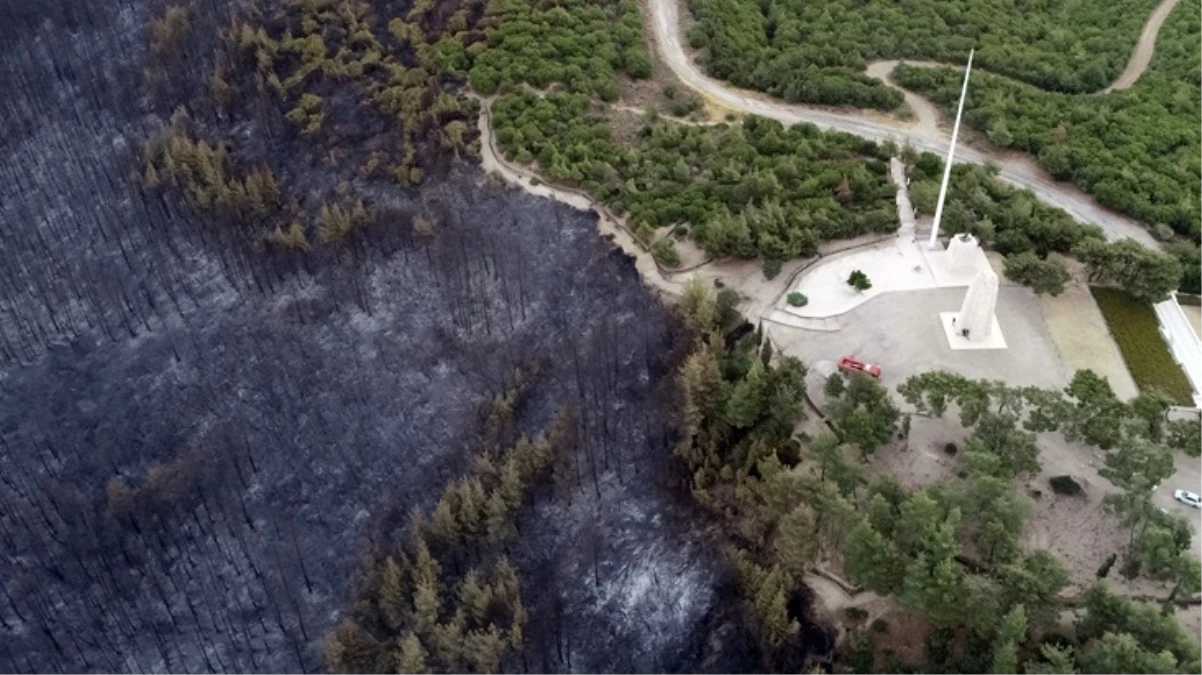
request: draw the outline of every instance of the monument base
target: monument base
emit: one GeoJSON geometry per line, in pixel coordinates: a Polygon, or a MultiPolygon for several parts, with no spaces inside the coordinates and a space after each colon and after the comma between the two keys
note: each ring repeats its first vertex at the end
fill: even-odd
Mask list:
{"type": "Polygon", "coordinates": [[[983,250],[978,249],[972,253],[976,263],[971,267],[956,269],[952,267],[950,254],[946,251],[925,250],[925,256],[929,267],[939,287],[963,287],[970,286],[972,282],[981,271],[992,268],[983,250]]]}
{"type": "Polygon", "coordinates": [[[971,340],[962,336],[959,331],[953,327],[952,322],[960,314],[957,312],[941,312],[939,316],[941,324],[951,350],[979,350],[1004,349],[1008,348],[998,322],[996,315],[992,318],[992,323],[990,335],[984,339],[978,340],[971,340]]]}

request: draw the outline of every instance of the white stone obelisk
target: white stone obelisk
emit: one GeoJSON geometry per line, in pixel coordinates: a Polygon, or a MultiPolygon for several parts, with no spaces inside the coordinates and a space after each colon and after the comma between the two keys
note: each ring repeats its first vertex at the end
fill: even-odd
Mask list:
{"type": "Polygon", "coordinates": [[[933,220],[930,238],[927,247],[936,251],[938,247],[938,233],[951,171],[954,155],[969,79],[975,48],[970,53],[965,72],[962,90],[945,165],[944,173],[933,220]]]}
{"type": "Polygon", "coordinates": [[[962,233],[951,238],[947,250],[947,258],[949,262],[949,268],[952,273],[970,273],[976,269],[978,265],[980,247],[977,239],[968,233],[962,233]]]}
{"type": "Polygon", "coordinates": [[[975,342],[987,339],[991,334],[994,321],[999,282],[997,274],[987,266],[979,273],[970,286],[963,301],[961,308],[955,319],[954,328],[957,335],[975,342]]]}

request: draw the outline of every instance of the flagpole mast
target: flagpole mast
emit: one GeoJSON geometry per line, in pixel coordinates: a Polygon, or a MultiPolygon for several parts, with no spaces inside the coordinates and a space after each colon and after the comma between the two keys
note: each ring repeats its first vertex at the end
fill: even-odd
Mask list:
{"type": "Polygon", "coordinates": [[[944,173],[933,220],[931,233],[928,244],[929,249],[937,249],[939,228],[948,186],[959,129],[962,115],[975,47],[970,53],[966,68],[951,140],[945,163],[944,173]]]}

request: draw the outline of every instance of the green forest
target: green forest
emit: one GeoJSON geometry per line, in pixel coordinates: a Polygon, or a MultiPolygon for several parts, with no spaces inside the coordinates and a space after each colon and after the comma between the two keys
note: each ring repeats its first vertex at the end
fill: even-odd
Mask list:
{"type": "Polygon", "coordinates": [[[553,83],[561,83],[574,92],[594,93],[605,100],[614,100],[619,94],[616,73],[621,72],[640,79],[651,75],[651,64],[643,37],[641,15],[634,0],[603,2],[573,0],[551,3],[533,3],[528,0],[490,0],[487,10],[488,38],[484,49],[470,48],[470,83],[479,93],[488,94],[523,82],[542,89],[553,83]]]}
{"type": "Polygon", "coordinates": [[[1040,0],[834,0],[823,2],[800,0],[691,0],[689,6],[697,22],[689,32],[690,43],[700,54],[710,73],[737,85],[764,91],[788,100],[820,104],[893,109],[902,102],[901,95],[861,73],[868,61],[880,59],[922,59],[964,63],[971,48],[977,48],[976,64],[983,69],[1054,91],[1081,93],[1100,90],[1122,71],[1141,27],[1157,0],[1135,0],[1131,2],[1040,0]]]}
{"type": "MultiPolygon", "coordinates": [[[[991,144],[1030,152],[1057,179],[1070,180],[1096,196],[1100,203],[1141,220],[1154,229],[1163,224],[1178,234],[1198,241],[1202,213],[1199,209],[1202,136],[1202,116],[1197,105],[1202,96],[1202,20],[1198,0],[1184,0],[1173,12],[1160,32],[1151,66],[1131,89],[1102,96],[1071,96],[1038,89],[984,72],[974,73],[965,107],[965,122],[986,133],[991,144]]],[[[932,69],[901,66],[894,72],[899,83],[952,110],[958,99],[962,73],[951,69],[932,69]]]]}
{"type": "MultiPolygon", "coordinates": [[[[976,47],[975,76],[966,105],[965,122],[986,133],[992,145],[1030,152],[1055,178],[1077,183],[1105,205],[1147,223],[1154,230],[1161,226],[1197,241],[1202,213],[1199,209],[1200,140],[1200,11],[1196,0],[1182,2],[1160,31],[1151,65],[1132,89],[1102,96],[1089,95],[1102,89],[1122,71],[1143,23],[1157,2],[1149,0],[1132,3],[989,0],[809,3],[802,0],[777,0],[757,3],[740,0],[694,0],[689,4],[696,20],[688,39],[712,75],[792,101],[892,110],[903,102],[900,94],[861,72],[874,59],[919,59],[963,63],[970,48],[976,47]]],[[[901,65],[894,71],[898,83],[952,110],[958,98],[961,71],[901,65]]]]}
{"type": "MultiPolygon", "coordinates": [[[[824,411],[832,429],[814,438],[792,436],[794,427],[805,415],[803,362],[776,354],[763,330],[738,331],[729,288],[713,293],[695,278],[688,286],[678,306],[694,335],[692,351],[680,370],[679,383],[683,396],[682,437],[675,451],[688,472],[687,484],[697,502],[723,523],[748,625],[756,636],[765,671],[804,672],[813,667],[797,649],[800,622],[792,604],[806,576],[830,559],[841,559],[847,576],[860,587],[891,598],[901,607],[929,622],[922,663],[906,663],[874,645],[891,629],[885,620],[855,627],[842,666],[851,672],[1022,672],[1179,672],[1197,672],[1200,647],[1160,608],[1113,595],[1104,581],[1118,561],[1123,578],[1148,577],[1170,584],[1169,601],[1199,590],[1200,565],[1189,550],[1190,526],[1152,505],[1150,487],[1173,473],[1172,452],[1189,448],[1197,439],[1197,424],[1163,421],[1170,400],[1153,391],[1126,403],[1118,400],[1104,378],[1081,370],[1064,391],[1014,387],[937,371],[911,377],[897,389],[912,412],[900,410],[879,382],[863,375],[831,375],[825,388],[824,411]],[[1107,560],[1097,572],[1098,583],[1084,593],[1070,594],[1068,570],[1047,551],[1023,551],[1019,544],[1035,495],[1015,485],[1040,471],[1038,432],[1059,432],[1097,448],[1103,456],[1102,474],[1120,489],[1104,503],[1130,533],[1130,545],[1107,560]],[[962,449],[949,443],[949,454],[957,454],[957,478],[911,491],[890,476],[866,476],[859,460],[877,452],[897,452],[907,443],[912,416],[944,417],[952,406],[969,435],[962,449]],[[1080,608],[1073,638],[1060,633],[1061,610],[1080,608]]],[[[1082,488],[1068,477],[1051,480],[1051,492],[1069,494],[1082,488]]]]}
{"type": "Polygon", "coordinates": [[[586,94],[554,93],[542,98],[524,90],[501,96],[492,109],[498,143],[506,155],[521,163],[536,162],[541,174],[552,180],[580,186],[621,213],[630,212],[636,225],[656,228],[686,222],[693,225],[695,237],[711,256],[732,255],[780,260],[812,255],[821,241],[894,231],[898,224],[893,198],[896,190],[888,179],[887,154],[877,145],[846,134],[821,133],[812,124],[785,128],[779,122],[753,117],[741,124],[710,127],[680,124],[648,116],[633,148],[615,143],[603,116],[586,94]]]}

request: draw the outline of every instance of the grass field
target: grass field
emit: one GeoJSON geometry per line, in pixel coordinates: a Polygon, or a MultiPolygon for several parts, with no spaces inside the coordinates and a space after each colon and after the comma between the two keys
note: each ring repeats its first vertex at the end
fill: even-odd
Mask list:
{"type": "Polygon", "coordinates": [[[1102,287],[1091,287],[1091,291],[1099,306],[1138,387],[1142,390],[1157,388],[1166,393],[1180,405],[1192,405],[1192,389],[1184,373],[1173,358],[1159,330],[1157,317],[1151,305],[1138,300],[1121,290],[1102,287]]]}

